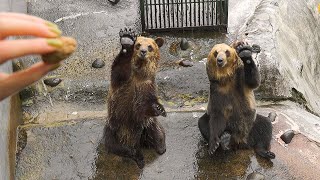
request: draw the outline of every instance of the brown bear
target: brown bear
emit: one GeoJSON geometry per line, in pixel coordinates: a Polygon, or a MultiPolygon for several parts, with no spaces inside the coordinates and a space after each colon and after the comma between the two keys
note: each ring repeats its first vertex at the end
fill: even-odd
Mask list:
{"type": "Polygon", "coordinates": [[[210,90],[207,111],[199,120],[198,124],[201,134],[209,143],[209,154],[212,155],[220,145],[222,149],[227,150],[230,146],[234,149],[248,147],[254,148],[257,154],[265,158],[271,159],[275,158],[275,154],[270,151],[270,145],[272,138],[272,126],[270,118],[256,114],[255,99],[253,90],[259,86],[260,82],[260,75],[255,63],[252,58],[252,48],[248,45],[242,42],[236,42],[231,46],[224,44],[218,44],[214,46],[209,54],[206,67],[207,73],[210,83],[210,90]]]}
{"type": "MultiPolygon", "coordinates": [[[[112,76],[111,81],[119,81],[117,82],[112,82],[108,94],[107,105],[108,103],[108,113],[107,122],[105,128],[105,143],[107,151],[120,156],[131,158],[135,160],[140,169],[144,167],[144,158],[141,149],[142,144],[154,148],[158,154],[163,154],[166,150],[165,137],[165,133],[164,129],[155,117],[161,115],[165,117],[166,113],[163,106],[159,102],[157,96],[157,87],[155,82],[155,78],[160,58],[159,48],[165,43],[162,38],[153,39],[140,36],[135,40],[131,33],[124,32],[126,38],[132,39],[135,43],[130,46],[129,40],[122,41],[124,36],[120,34],[122,49],[119,55],[115,60],[120,62],[123,60],[131,62],[130,70],[131,74],[128,79],[124,78],[118,78],[122,75],[112,76]],[[127,55],[130,55],[132,49],[132,58],[128,59],[127,55]]],[[[123,67],[120,64],[117,70],[113,69],[110,73],[121,73],[121,69],[127,72],[129,70],[123,67]]]]}

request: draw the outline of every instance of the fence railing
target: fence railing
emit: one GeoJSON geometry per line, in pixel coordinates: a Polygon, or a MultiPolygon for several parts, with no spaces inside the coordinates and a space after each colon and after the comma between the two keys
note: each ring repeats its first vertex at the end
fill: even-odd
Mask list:
{"type": "Polygon", "coordinates": [[[228,17],[228,0],[140,0],[141,18],[143,31],[159,31],[180,30],[205,29],[214,29],[222,31],[227,31],[228,17]]]}

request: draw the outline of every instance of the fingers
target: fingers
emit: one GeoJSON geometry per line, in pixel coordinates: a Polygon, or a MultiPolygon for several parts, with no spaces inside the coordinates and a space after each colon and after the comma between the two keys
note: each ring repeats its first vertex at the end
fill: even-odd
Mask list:
{"type": "Polygon", "coordinates": [[[25,70],[20,71],[11,75],[4,76],[1,81],[0,86],[0,101],[9,96],[21,90],[27,86],[37,81],[50,71],[54,70],[60,66],[60,64],[47,64],[41,61],[35,64],[29,68],[25,70]]]}
{"type": "Polygon", "coordinates": [[[28,35],[42,37],[52,38],[57,37],[61,35],[61,32],[55,24],[46,21],[39,18],[21,14],[1,13],[0,14],[0,39],[3,39],[9,36],[24,35],[28,35]]]}
{"type": "Polygon", "coordinates": [[[22,19],[24,20],[36,22],[45,23],[46,21],[38,17],[25,14],[18,13],[4,12],[0,12],[0,17],[13,18],[22,19]]]}
{"type": "Polygon", "coordinates": [[[0,58],[0,64],[1,64],[10,59],[30,54],[44,54],[52,52],[57,48],[54,47],[59,47],[63,45],[61,41],[54,39],[47,39],[37,38],[39,39],[34,39],[16,40],[12,40],[0,41],[0,53],[1,51],[0,58]]]}

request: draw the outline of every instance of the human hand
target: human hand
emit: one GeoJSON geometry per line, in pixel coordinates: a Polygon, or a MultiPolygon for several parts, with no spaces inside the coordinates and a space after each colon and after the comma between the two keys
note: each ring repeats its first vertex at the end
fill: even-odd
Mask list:
{"type": "MultiPolygon", "coordinates": [[[[45,54],[53,52],[59,47],[63,46],[62,42],[56,39],[52,39],[60,36],[61,32],[56,25],[40,18],[28,15],[16,13],[0,13],[0,65],[14,58],[32,54],[45,54]],[[12,40],[4,39],[10,36],[18,36],[20,35],[34,36],[38,38],[29,39],[12,40]]],[[[40,79],[50,71],[57,69],[60,65],[59,63],[53,64],[49,64],[41,61],[24,70],[19,71],[12,74],[0,73],[0,101],[9,96],[19,91],[37,81],[40,79]]]]}

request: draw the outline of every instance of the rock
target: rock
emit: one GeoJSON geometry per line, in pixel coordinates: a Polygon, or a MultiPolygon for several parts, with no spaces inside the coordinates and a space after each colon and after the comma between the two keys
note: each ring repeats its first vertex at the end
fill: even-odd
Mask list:
{"type": "Polygon", "coordinates": [[[92,63],[92,67],[95,68],[101,68],[105,66],[105,62],[99,59],[97,59],[92,63]]]}
{"type": "Polygon", "coordinates": [[[278,115],[274,112],[270,112],[268,116],[269,117],[271,122],[274,122],[277,116],[278,115]]]}
{"type": "Polygon", "coordinates": [[[58,85],[62,80],[59,78],[48,78],[50,79],[45,79],[44,82],[45,84],[51,87],[54,87],[58,85]]]}
{"type": "Polygon", "coordinates": [[[184,37],[182,40],[181,38],[180,46],[181,50],[187,50],[189,47],[189,43],[184,37]]]}
{"type": "Polygon", "coordinates": [[[247,180],[264,180],[265,179],[264,175],[258,172],[254,172],[250,174],[249,174],[246,179],[247,180]]]}
{"type": "Polygon", "coordinates": [[[108,0],[112,5],[116,5],[120,0],[108,0]]]}
{"type": "Polygon", "coordinates": [[[181,60],[181,62],[180,60],[178,64],[181,66],[186,67],[192,67],[193,65],[193,63],[191,61],[187,60],[181,60]]]}
{"type": "Polygon", "coordinates": [[[295,135],[293,130],[289,130],[287,131],[279,137],[282,139],[286,144],[289,144],[294,136],[295,135]]]}

